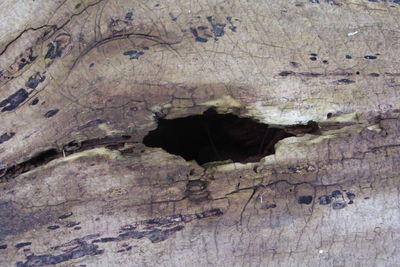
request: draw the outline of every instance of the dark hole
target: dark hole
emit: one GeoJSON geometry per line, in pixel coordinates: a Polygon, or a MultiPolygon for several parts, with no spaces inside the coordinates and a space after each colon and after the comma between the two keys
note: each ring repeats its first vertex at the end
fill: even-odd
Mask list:
{"type": "Polygon", "coordinates": [[[38,154],[32,158],[26,161],[10,167],[11,168],[0,170],[0,182],[3,180],[7,180],[20,174],[28,171],[42,164],[44,164],[52,160],[53,159],[57,158],[58,153],[56,149],[50,149],[45,151],[38,154]]]}
{"type": "Polygon", "coordinates": [[[332,117],[332,113],[328,113],[327,116],[328,120],[329,119],[332,117]]]}
{"type": "Polygon", "coordinates": [[[264,157],[275,153],[274,146],[278,141],[295,135],[286,132],[282,129],[276,128],[270,128],[265,124],[259,123],[249,118],[241,118],[232,114],[217,114],[215,110],[209,109],[202,115],[196,115],[187,117],[168,120],[163,118],[158,118],[158,125],[157,129],[150,131],[148,135],[144,137],[143,142],[147,147],[160,147],[170,153],[181,156],[186,160],[194,160],[201,164],[214,161],[221,161],[230,159],[235,162],[256,162],[264,157]]]}
{"type": "Polygon", "coordinates": [[[56,149],[50,149],[48,150],[47,150],[38,154],[29,160],[24,163],[28,166],[38,166],[46,163],[56,158],[57,158],[58,152],[56,149]]]}
{"type": "Polygon", "coordinates": [[[304,204],[308,205],[311,204],[311,203],[313,199],[313,197],[309,195],[305,196],[299,196],[298,199],[298,203],[300,204],[304,204]]]}

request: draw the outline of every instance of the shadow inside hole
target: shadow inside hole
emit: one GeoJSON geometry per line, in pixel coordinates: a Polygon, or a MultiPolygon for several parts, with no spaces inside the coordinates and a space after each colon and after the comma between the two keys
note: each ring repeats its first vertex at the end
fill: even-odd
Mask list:
{"type": "Polygon", "coordinates": [[[294,135],[286,132],[282,129],[278,128],[268,128],[268,125],[257,122],[249,118],[241,118],[232,114],[217,114],[214,109],[209,109],[201,115],[196,115],[180,118],[168,120],[162,118],[158,119],[158,126],[156,130],[151,131],[144,137],[143,142],[147,147],[159,147],[172,154],[182,156],[186,161],[194,160],[201,165],[208,162],[230,160],[243,163],[250,162],[256,162],[264,157],[275,153],[274,145],[280,140],[294,135]]]}

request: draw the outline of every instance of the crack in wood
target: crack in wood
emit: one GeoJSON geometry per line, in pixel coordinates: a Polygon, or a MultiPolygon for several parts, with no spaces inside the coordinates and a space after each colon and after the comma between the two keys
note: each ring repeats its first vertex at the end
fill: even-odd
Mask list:
{"type": "Polygon", "coordinates": [[[93,139],[77,142],[73,141],[65,145],[61,148],[52,148],[41,152],[31,158],[27,160],[11,166],[0,169],[0,183],[8,181],[22,174],[39,167],[44,165],[55,159],[64,157],[69,156],[73,154],[96,148],[103,147],[107,149],[120,151],[123,154],[130,153],[130,148],[124,149],[126,144],[136,144],[137,142],[132,141],[131,136],[127,135],[122,135],[120,136],[108,136],[101,138],[93,139]]]}

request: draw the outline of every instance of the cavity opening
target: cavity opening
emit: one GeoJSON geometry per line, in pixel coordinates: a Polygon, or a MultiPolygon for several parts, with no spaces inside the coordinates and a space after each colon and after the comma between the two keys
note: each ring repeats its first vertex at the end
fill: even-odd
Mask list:
{"type": "Polygon", "coordinates": [[[282,139],[296,135],[279,128],[270,128],[269,125],[258,122],[250,118],[241,118],[233,114],[219,114],[213,109],[209,109],[201,115],[194,115],[182,118],[172,119],[159,118],[157,128],[144,137],[143,142],[147,147],[159,147],[172,154],[181,156],[188,161],[194,160],[201,165],[209,162],[230,160],[243,163],[252,162],[256,162],[264,157],[275,153],[275,144],[282,139]]]}

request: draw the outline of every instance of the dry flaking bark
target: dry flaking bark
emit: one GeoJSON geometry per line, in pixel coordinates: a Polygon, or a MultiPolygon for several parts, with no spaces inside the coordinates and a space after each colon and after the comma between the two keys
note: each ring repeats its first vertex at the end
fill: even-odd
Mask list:
{"type": "Polygon", "coordinates": [[[182,1],[20,1],[4,0],[0,6],[0,193],[0,266],[43,266],[53,264],[73,266],[188,266],[317,266],[395,265],[399,260],[399,187],[400,119],[398,90],[399,84],[399,1],[343,1],[339,0],[281,1],[182,1]],[[149,148],[142,145],[143,136],[157,127],[156,118],[177,118],[201,113],[211,107],[222,113],[231,113],[281,127],[315,121],[321,126],[318,134],[302,134],[282,140],[276,146],[276,153],[257,162],[248,164],[232,163],[206,169],[157,148],[149,148]]]}

